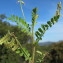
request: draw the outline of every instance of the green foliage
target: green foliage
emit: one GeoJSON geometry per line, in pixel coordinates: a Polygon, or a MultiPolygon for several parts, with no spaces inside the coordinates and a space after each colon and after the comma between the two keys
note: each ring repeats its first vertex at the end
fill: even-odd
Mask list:
{"type": "Polygon", "coordinates": [[[7,49],[7,47],[3,44],[1,45],[0,46],[0,63],[20,63],[21,60],[20,59],[19,55],[15,54],[15,52],[11,51],[13,50],[7,49]]]}
{"type": "Polygon", "coordinates": [[[10,32],[14,32],[14,33],[17,37],[17,38],[20,42],[22,44],[26,43],[25,44],[30,40],[31,40],[31,36],[26,33],[24,33],[20,28],[19,29],[17,25],[14,26],[9,23],[5,21],[4,22],[5,18],[4,20],[0,20],[0,38],[2,38],[8,31],[9,29],[10,32]],[[25,38],[25,39],[24,40],[24,38],[25,38]],[[21,42],[21,41],[22,41],[23,42],[21,42]]]}
{"type": "Polygon", "coordinates": [[[45,53],[43,53],[40,51],[36,51],[38,57],[39,57],[36,62],[37,63],[42,63],[43,60],[45,56],[45,53]]]}
{"type": "Polygon", "coordinates": [[[32,11],[32,24],[33,28],[34,26],[37,22],[36,21],[38,17],[37,12],[37,8],[34,8],[32,11]]]}
{"type": "Polygon", "coordinates": [[[41,28],[38,28],[38,32],[37,30],[35,34],[37,38],[36,39],[37,42],[39,42],[39,40],[42,40],[42,36],[44,35],[45,31],[49,29],[50,26],[51,28],[53,24],[54,25],[58,20],[60,16],[61,15],[57,15],[53,17],[53,19],[52,17],[50,21],[47,21],[47,24],[41,24],[41,28]]]}
{"type": "Polygon", "coordinates": [[[9,33],[7,34],[2,38],[0,40],[0,45],[4,44],[5,45],[7,46],[5,47],[12,49],[10,50],[14,51],[21,56],[24,56],[26,60],[31,59],[30,56],[30,55],[26,49],[22,47],[22,46],[13,33],[9,33]]]}
{"type": "MultiPolygon", "coordinates": [[[[22,30],[17,27],[17,26],[13,26],[13,25],[11,25],[7,22],[3,20],[0,20],[0,26],[1,28],[0,28],[0,38],[4,36],[4,38],[1,40],[1,42],[0,42],[0,47],[3,44],[3,40],[4,40],[4,42],[7,42],[9,40],[9,36],[8,35],[4,36],[8,32],[9,29],[11,32],[14,32],[15,35],[17,36],[17,39],[19,40],[20,44],[24,44],[25,43],[26,44],[28,42],[28,40],[30,40],[31,39],[31,36],[30,35],[27,35],[27,33],[24,33],[23,31],[21,31],[22,30]],[[25,37],[25,40],[24,40],[25,37]],[[27,37],[28,37],[28,38],[27,37]],[[8,39],[7,38],[8,38],[8,39]]],[[[16,62],[18,63],[17,61],[18,61],[18,59],[20,59],[20,57],[16,57],[16,55],[14,50],[17,48],[17,46],[14,46],[14,48],[12,48],[11,54],[10,54],[10,51],[9,50],[7,54],[9,53],[9,55],[6,56],[9,57],[9,62],[11,62],[12,61],[14,63],[15,62],[16,63],[16,62]],[[13,57],[13,55],[15,55],[14,57],[15,57],[15,59],[17,58],[17,60],[16,61],[12,59],[12,60],[10,60],[11,58],[8,56],[11,55],[11,57],[13,57]],[[13,55],[11,55],[12,53],[13,55]],[[13,51],[14,51],[14,52],[13,51]]],[[[13,43],[13,39],[11,43],[7,43],[7,46],[11,46],[12,47],[12,46],[14,43],[13,43]]],[[[23,56],[25,60],[25,57],[22,55],[22,53],[19,54],[18,56],[21,56],[22,57],[23,56]],[[21,56],[22,55],[22,56],[21,56]]],[[[5,61],[4,58],[2,58],[2,61],[4,60],[5,63],[5,61]]],[[[24,51],[26,51],[26,49],[23,49],[24,51]]],[[[6,48],[3,46],[4,49],[6,48]]],[[[4,50],[3,52],[5,52],[4,50]]],[[[21,59],[23,59],[23,58],[21,58],[21,59]]],[[[23,62],[23,60],[21,60],[23,62]]],[[[10,50],[11,50],[11,47],[10,50]]],[[[0,55],[3,56],[3,55],[0,55]]],[[[8,61],[8,59],[7,60],[8,61]]],[[[5,19],[5,18],[4,18],[5,19]]],[[[11,39],[11,38],[10,38],[11,39]]],[[[6,46],[6,45],[5,45],[6,46]]],[[[7,47],[6,47],[7,48],[7,47]]],[[[7,51],[7,50],[6,50],[7,51]]],[[[2,52],[2,51],[1,51],[2,52]]],[[[4,54],[5,55],[5,54],[4,54]]],[[[29,56],[29,55],[28,55],[29,56]]]]}
{"type": "Polygon", "coordinates": [[[27,22],[23,19],[17,16],[13,15],[10,15],[12,16],[7,19],[17,23],[17,26],[24,32],[28,32],[29,34],[30,28],[28,23],[27,25],[27,22]]]}
{"type": "Polygon", "coordinates": [[[44,58],[43,63],[63,63],[63,41],[59,41],[61,42],[56,43],[50,46],[52,46],[52,47],[48,54],[46,54],[44,58]]]}

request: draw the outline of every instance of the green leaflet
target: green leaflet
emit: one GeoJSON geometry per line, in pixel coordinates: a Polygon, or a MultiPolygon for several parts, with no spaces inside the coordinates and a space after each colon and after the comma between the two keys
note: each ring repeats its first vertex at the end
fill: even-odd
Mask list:
{"type": "Polygon", "coordinates": [[[36,39],[38,42],[39,39],[42,40],[41,36],[43,36],[43,33],[40,34],[39,30],[38,32],[37,30],[35,34],[38,39],[36,39]]]}
{"type": "Polygon", "coordinates": [[[61,15],[57,15],[57,22],[58,20],[60,16],[61,15]]]}
{"type": "Polygon", "coordinates": [[[0,45],[2,45],[2,44],[7,42],[10,38],[9,39],[9,34],[8,33],[1,39],[0,40],[0,45]]]}
{"type": "Polygon", "coordinates": [[[38,28],[39,32],[44,33],[44,31],[40,28],[38,28]]]}
{"type": "Polygon", "coordinates": [[[36,34],[38,34],[40,36],[41,35],[40,32],[37,31],[36,34]]]}
{"type": "Polygon", "coordinates": [[[51,28],[52,26],[52,25],[51,21],[48,21],[47,23],[51,28]]]}
{"type": "Polygon", "coordinates": [[[51,18],[51,21],[54,26],[55,20],[54,22],[54,18],[51,18]]]}
{"type": "Polygon", "coordinates": [[[42,37],[40,35],[39,40],[42,40],[42,37]]]}
{"type": "Polygon", "coordinates": [[[46,23],[45,27],[47,31],[49,26],[47,24],[46,23]]]}
{"type": "Polygon", "coordinates": [[[15,51],[18,47],[19,46],[15,45],[14,46],[12,49],[12,51],[15,51]]]}
{"type": "Polygon", "coordinates": [[[18,54],[21,56],[23,56],[23,53],[18,54]]]}
{"type": "Polygon", "coordinates": [[[35,33],[36,37],[38,38],[39,37],[37,33],[35,33]]]}
{"type": "Polygon", "coordinates": [[[20,50],[17,50],[16,53],[19,54],[20,53],[21,55],[20,50]]]}
{"type": "Polygon", "coordinates": [[[57,22],[60,16],[61,15],[58,15],[53,17],[56,22],[57,22]]]}
{"type": "Polygon", "coordinates": [[[43,30],[40,28],[38,28],[38,32],[42,33],[39,35],[42,36],[43,36],[44,32],[45,34],[44,30],[43,30]]]}

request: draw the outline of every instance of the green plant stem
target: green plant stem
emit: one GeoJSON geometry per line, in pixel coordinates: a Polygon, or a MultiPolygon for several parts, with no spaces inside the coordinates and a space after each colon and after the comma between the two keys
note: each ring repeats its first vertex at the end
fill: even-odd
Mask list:
{"type": "Polygon", "coordinates": [[[34,63],[35,54],[35,50],[34,39],[34,25],[32,25],[32,59],[31,63],[34,63]]]}
{"type": "Polygon", "coordinates": [[[35,53],[35,46],[33,46],[32,51],[32,63],[34,63],[35,53]]]}

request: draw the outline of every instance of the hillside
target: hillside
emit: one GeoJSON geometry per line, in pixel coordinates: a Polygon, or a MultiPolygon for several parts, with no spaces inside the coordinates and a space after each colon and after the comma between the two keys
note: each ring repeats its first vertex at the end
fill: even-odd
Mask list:
{"type": "Polygon", "coordinates": [[[56,43],[54,42],[40,42],[39,45],[42,46],[46,46],[56,43]]]}
{"type": "Polygon", "coordinates": [[[50,45],[52,46],[48,48],[51,48],[49,52],[48,53],[47,55],[46,53],[43,63],[63,63],[63,41],[58,41],[60,42],[55,42],[57,43],[50,45]]]}

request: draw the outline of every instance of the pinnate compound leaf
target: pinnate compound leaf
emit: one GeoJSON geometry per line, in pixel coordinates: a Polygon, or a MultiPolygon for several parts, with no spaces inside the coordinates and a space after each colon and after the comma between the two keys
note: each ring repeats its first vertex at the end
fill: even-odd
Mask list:
{"type": "MultiPolygon", "coordinates": [[[[60,16],[60,8],[62,7],[58,7],[57,12],[56,10],[56,15],[52,18],[51,19],[51,20],[46,22],[48,23],[44,25],[42,24],[41,23],[41,28],[38,28],[38,32],[37,30],[35,34],[36,35],[37,39],[36,37],[36,42],[40,42],[38,41],[42,39],[40,38],[44,35],[45,31],[49,29],[50,26],[51,28],[53,24],[54,25],[58,20],[60,16]],[[43,30],[43,31],[42,32],[42,30],[43,30]],[[39,33],[40,32],[42,33],[39,33]]],[[[59,5],[60,5],[60,4],[59,3],[59,5]]]]}
{"type": "Polygon", "coordinates": [[[12,21],[15,22],[16,22],[17,26],[23,30],[24,28],[25,30],[25,31],[29,33],[30,29],[31,29],[29,25],[30,24],[26,24],[28,23],[23,19],[20,17],[13,15],[12,15],[7,19],[12,21]]]}

